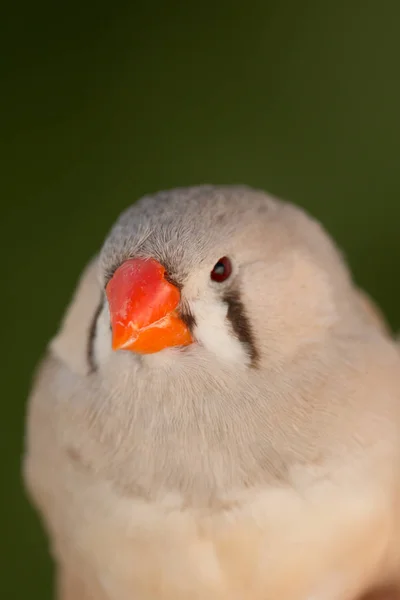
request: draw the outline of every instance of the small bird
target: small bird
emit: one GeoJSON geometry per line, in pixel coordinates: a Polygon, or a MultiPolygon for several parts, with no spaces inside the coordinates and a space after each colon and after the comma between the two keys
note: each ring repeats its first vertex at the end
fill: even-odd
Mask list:
{"type": "Polygon", "coordinates": [[[64,600],[355,600],[387,587],[400,585],[400,353],[377,307],[355,284],[340,252],[320,224],[296,206],[245,186],[203,186],[173,190],[143,197],[120,216],[99,252],[86,267],[61,325],[38,372],[29,401],[24,472],[27,489],[45,524],[57,570],[57,599],[64,600]]]}

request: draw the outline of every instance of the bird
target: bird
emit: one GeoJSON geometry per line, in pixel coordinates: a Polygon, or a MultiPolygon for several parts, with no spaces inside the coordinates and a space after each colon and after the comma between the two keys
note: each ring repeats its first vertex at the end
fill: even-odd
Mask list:
{"type": "Polygon", "coordinates": [[[144,195],[119,215],[98,252],[87,262],[57,333],[50,342],[35,375],[27,409],[23,473],[26,489],[46,531],[56,570],[55,598],[64,600],[354,600],[389,587],[400,590],[400,351],[378,306],[355,282],[345,256],[320,222],[297,205],[246,185],[200,185],[144,195]]]}

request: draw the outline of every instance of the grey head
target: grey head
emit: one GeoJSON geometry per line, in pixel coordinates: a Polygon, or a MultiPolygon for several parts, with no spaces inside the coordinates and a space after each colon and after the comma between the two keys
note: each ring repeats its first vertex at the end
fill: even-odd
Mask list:
{"type": "Polygon", "coordinates": [[[121,264],[129,258],[137,257],[154,258],[165,266],[169,278],[180,287],[182,295],[180,313],[190,325],[197,347],[182,349],[183,353],[208,350],[212,359],[223,363],[225,368],[245,365],[255,368],[270,360],[272,354],[308,342],[349,315],[351,283],[348,272],[339,253],[321,226],[298,208],[247,187],[228,187],[200,186],[192,188],[182,188],[143,197],[120,216],[106,240],[100,255],[100,283],[104,287],[121,264]],[[221,257],[228,257],[232,266],[231,276],[221,284],[210,280],[211,270],[221,257]]]}

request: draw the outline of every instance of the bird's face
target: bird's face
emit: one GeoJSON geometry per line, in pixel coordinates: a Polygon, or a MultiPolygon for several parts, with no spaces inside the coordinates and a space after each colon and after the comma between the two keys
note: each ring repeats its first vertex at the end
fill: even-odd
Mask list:
{"type": "Polygon", "coordinates": [[[286,463],[296,460],[310,461],[328,441],[327,434],[319,445],[309,441],[322,438],[323,424],[334,422],[314,388],[336,380],[331,371],[344,368],[347,359],[335,344],[335,333],[353,333],[362,310],[355,305],[353,288],[341,258],[323,230],[299,209],[247,188],[198,188],[175,190],[142,199],[122,215],[108,236],[96,263],[99,278],[95,279],[93,265],[84,274],[61,330],[52,345],[53,352],[69,369],[60,368],[55,391],[62,393],[66,410],[83,411],[79,417],[73,412],[72,423],[83,423],[81,434],[73,427],[74,444],[78,436],[86,458],[108,477],[136,490],[140,471],[142,487],[148,491],[156,489],[202,490],[206,494],[216,487],[223,489],[285,476],[286,463]]]}
{"type": "MultiPolygon", "coordinates": [[[[304,342],[318,335],[337,318],[328,275],[318,264],[319,257],[312,257],[306,242],[307,230],[296,239],[293,229],[293,207],[285,216],[285,206],[275,202],[265,195],[243,188],[197,188],[144,198],[122,215],[105,242],[100,258],[102,301],[93,326],[91,355],[94,369],[116,352],[130,353],[136,361],[159,367],[162,362],[178,361],[184,356],[207,358],[229,370],[257,369],[263,362],[282,359],[287,352],[293,352],[305,332],[304,342]]],[[[321,244],[321,253],[329,256],[331,262],[339,261],[329,245],[321,244]]],[[[306,230],[317,227],[297,211],[295,218],[306,221],[306,230]]],[[[310,231],[314,236],[323,235],[318,231],[310,231]]]]}

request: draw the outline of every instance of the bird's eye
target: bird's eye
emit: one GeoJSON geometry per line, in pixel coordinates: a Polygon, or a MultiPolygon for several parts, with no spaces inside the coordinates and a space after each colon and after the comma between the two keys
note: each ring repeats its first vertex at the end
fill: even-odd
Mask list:
{"type": "Polygon", "coordinates": [[[212,270],[210,276],[212,280],[219,283],[223,282],[228,279],[232,272],[232,265],[230,259],[226,257],[221,257],[215,265],[212,270]]]}

